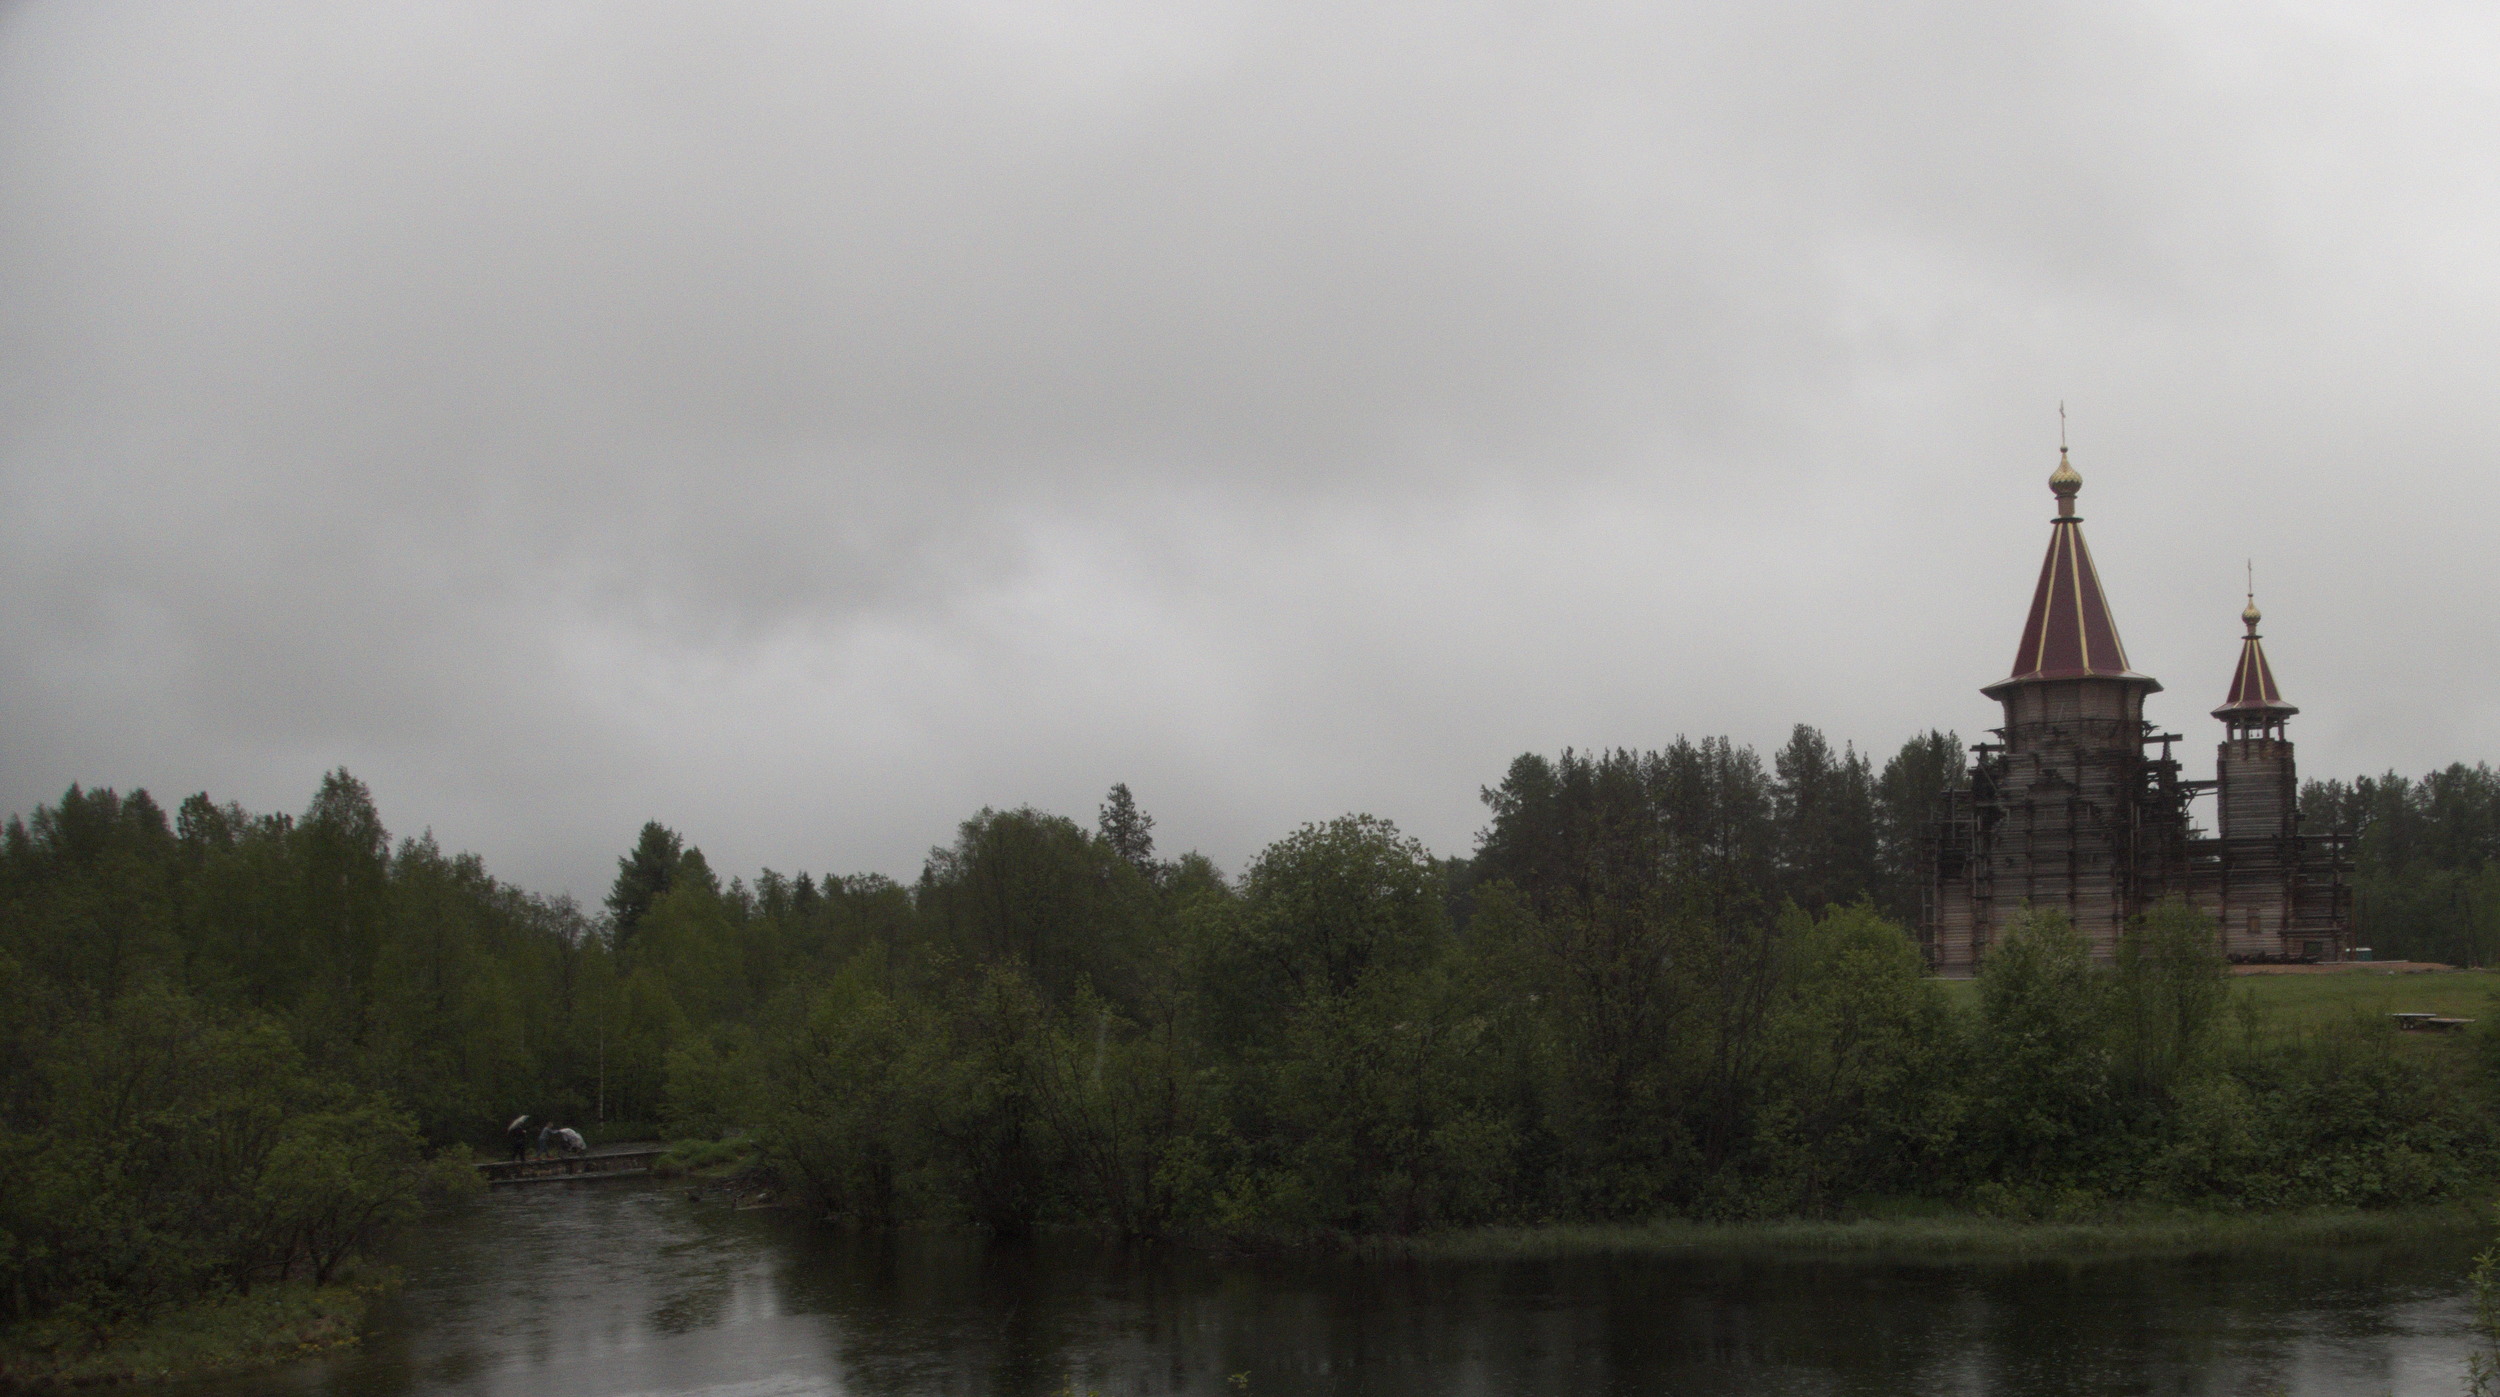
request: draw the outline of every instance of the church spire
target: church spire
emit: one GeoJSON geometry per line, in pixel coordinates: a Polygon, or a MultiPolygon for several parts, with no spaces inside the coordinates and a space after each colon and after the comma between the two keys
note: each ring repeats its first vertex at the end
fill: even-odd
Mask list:
{"type": "Polygon", "coordinates": [[[2253,599],[2253,582],[2242,617],[2246,632],[2241,653],[2226,703],[2212,714],[2226,724],[2233,737],[2278,734],[2286,719],[2300,710],[2283,701],[2262,647],[2258,626],[2262,616],[2253,599]]]}
{"type": "Polygon", "coordinates": [[[2143,684],[2147,693],[2160,690],[2159,682],[2130,668],[2081,529],[2074,503],[2083,482],[2061,445],[2059,465],[2047,481],[2059,504],[2052,535],[2011,674],[1982,692],[1999,699],[2013,686],[2035,682],[2095,678],[2121,679],[2143,684]]]}

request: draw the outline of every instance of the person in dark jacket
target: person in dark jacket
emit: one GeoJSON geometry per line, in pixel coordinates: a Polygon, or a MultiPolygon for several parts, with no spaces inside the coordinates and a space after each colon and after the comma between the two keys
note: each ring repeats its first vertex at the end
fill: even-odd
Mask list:
{"type": "Polygon", "coordinates": [[[528,1157],[529,1136],[527,1128],[530,1117],[523,1115],[515,1119],[507,1128],[507,1136],[512,1162],[525,1162],[528,1157]]]}

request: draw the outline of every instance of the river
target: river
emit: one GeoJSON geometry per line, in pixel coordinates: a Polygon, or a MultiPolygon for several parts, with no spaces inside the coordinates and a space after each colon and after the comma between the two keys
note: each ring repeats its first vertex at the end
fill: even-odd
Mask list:
{"type": "Polygon", "coordinates": [[[827,1230],[789,1213],[690,1201],[682,1187],[632,1180],[503,1189],[452,1207],[424,1227],[364,1346],[276,1373],[182,1386],[183,1397],[654,1394],[803,1397],[825,1394],[1104,1395],[1227,1394],[1419,1397],[1423,1394],[2311,1394],[2449,1397],[2463,1390],[2469,1304],[2461,1284],[2466,1244],[2354,1247],[2227,1259],[1934,1264],[1760,1256],[1484,1261],[1222,1258],[1179,1248],[1118,1248],[1066,1237],[1006,1246],[958,1236],[863,1238],[827,1230]]]}

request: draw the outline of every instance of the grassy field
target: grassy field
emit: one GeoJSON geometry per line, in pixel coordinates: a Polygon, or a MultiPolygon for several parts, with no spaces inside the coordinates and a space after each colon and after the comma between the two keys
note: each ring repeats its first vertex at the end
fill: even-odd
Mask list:
{"type": "MultiPolygon", "coordinates": [[[[2233,975],[2229,984],[2239,1013],[2253,1015],[2258,1034],[2288,1033],[2358,1022],[2378,1026],[2391,1024],[2388,1015],[2400,1012],[2423,1012],[2482,1021],[2500,1020],[2500,973],[2488,970],[2394,973],[2359,966],[2329,973],[2233,975]]],[[[1940,981],[1950,999],[1962,1007],[1976,1007],[1975,981],[1940,981]]],[[[2467,1034],[2407,1034],[2427,1047],[2465,1044],[2467,1034]]]]}
{"type": "Polygon", "coordinates": [[[2494,991],[2500,991],[2500,974],[2485,970],[2406,973],[2388,973],[2359,968],[2335,973],[2232,976],[2233,993],[2251,999],[2265,1021],[2286,1026],[2315,1026],[2359,1016],[2378,1019],[2395,1012],[2428,1012],[2447,1016],[2482,1020],[2500,1017],[2494,991]]]}

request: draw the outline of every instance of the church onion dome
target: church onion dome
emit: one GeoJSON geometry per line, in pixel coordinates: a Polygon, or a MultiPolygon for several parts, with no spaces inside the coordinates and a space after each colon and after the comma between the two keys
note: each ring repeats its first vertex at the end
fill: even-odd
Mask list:
{"type": "Polygon", "coordinates": [[[2082,679],[2112,679],[2142,684],[2147,692],[2160,691],[2159,681],[2131,670],[2072,504],[2082,481],[2061,450],[2060,464],[2048,482],[2059,503],[2059,512],[2011,674],[1981,692],[2000,700],[2015,686],[2028,683],[2082,679]]]}
{"type": "Polygon", "coordinates": [[[2242,650],[2225,705],[2213,711],[2213,716],[2235,729],[2272,727],[2300,710],[2283,701],[2263,649],[2257,627],[2262,615],[2251,598],[2242,616],[2246,631],[2242,650]]]}
{"type": "Polygon", "coordinates": [[[2059,501],[2061,517],[2072,515],[2072,501],[2081,488],[2082,478],[2069,461],[2066,448],[2061,446],[2060,462],[2048,481],[2052,491],[2059,501]]]}

